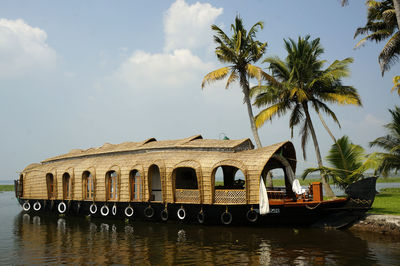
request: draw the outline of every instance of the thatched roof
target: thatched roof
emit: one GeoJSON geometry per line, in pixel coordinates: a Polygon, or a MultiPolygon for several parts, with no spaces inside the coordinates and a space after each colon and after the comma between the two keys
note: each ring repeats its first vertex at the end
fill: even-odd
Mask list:
{"type": "Polygon", "coordinates": [[[201,192],[201,199],[208,204],[213,204],[213,176],[220,166],[234,167],[240,170],[246,178],[246,201],[250,204],[257,204],[259,200],[259,187],[260,177],[265,169],[283,168],[280,159],[285,158],[295,173],[296,166],[296,156],[293,144],[289,140],[261,148],[255,150],[253,145],[249,139],[235,140],[207,140],[198,135],[189,138],[174,140],[158,141],[152,138],[141,142],[127,142],[119,144],[105,144],[101,147],[84,150],[73,150],[66,154],[47,159],[40,164],[28,165],[22,173],[25,184],[29,189],[25,191],[24,198],[48,198],[46,175],[51,173],[56,179],[59,187],[57,197],[62,200],[62,177],[66,172],[75,180],[74,199],[82,199],[82,181],[83,175],[87,170],[91,173],[96,181],[96,200],[106,200],[105,179],[109,171],[116,171],[120,179],[121,191],[120,201],[129,201],[129,177],[132,171],[138,171],[143,178],[143,200],[150,200],[149,188],[152,181],[150,171],[154,165],[159,168],[162,187],[166,202],[174,202],[174,172],[176,168],[188,167],[195,170],[201,192]]]}
{"type": "Polygon", "coordinates": [[[209,151],[230,152],[232,153],[242,151],[255,149],[250,139],[232,140],[203,139],[201,135],[196,135],[191,137],[182,139],[158,141],[154,138],[150,138],[140,142],[126,142],[119,144],[112,144],[106,143],[102,146],[97,148],[90,148],[85,150],[77,149],[73,149],[68,153],[50,158],[47,159],[41,162],[46,163],[67,159],[87,157],[110,154],[133,153],[145,153],[155,151],[183,150],[202,151],[209,151]]]}

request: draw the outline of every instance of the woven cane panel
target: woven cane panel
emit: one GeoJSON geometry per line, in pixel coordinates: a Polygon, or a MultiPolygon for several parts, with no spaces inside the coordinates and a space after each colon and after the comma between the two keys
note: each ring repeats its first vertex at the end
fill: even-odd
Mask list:
{"type": "Polygon", "coordinates": [[[175,194],[175,198],[177,203],[200,203],[200,197],[199,190],[180,189],[176,189],[175,194]]]}
{"type": "Polygon", "coordinates": [[[244,190],[215,190],[215,203],[218,204],[246,204],[246,191],[244,190]]]}

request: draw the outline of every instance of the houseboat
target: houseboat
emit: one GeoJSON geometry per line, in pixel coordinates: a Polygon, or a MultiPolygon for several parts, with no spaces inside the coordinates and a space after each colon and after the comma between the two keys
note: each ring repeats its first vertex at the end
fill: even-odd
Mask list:
{"type": "Polygon", "coordinates": [[[346,197],[324,200],[321,182],[312,182],[308,188],[302,188],[295,177],[296,155],[293,143],[287,141],[261,148],[255,149],[250,139],[232,140],[219,140],[203,139],[201,134],[184,139],[157,141],[154,137],[141,142],[128,142],[113,145],[107,143],[100,147],[85,150],[75,149],[68,153],[29,165],[20,173],[19,179],[15,181],[15,194],[24,211],[34,213],[50,212],[68,215],[89,215],[93,217],[109,217],[161,221],[176,220],[204,224],[246,224],[272,226],[296,225],[300,226],[321,225],[338,227],[348,224],[370,209],[375,196],[375,178],[366,178],[348,188],[346,197]],[[285,186],[279,187],[265,181],[269,172],[277,173],[284,177],[285,186]]]}

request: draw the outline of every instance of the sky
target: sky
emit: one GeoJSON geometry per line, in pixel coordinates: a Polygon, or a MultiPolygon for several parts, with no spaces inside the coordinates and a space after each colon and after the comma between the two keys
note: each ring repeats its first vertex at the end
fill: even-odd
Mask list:
{"type": "MultiPolygon", "coordinates": [[[[353,49],[359,38],[353,38],[356,28],[365,25],[367,10],[363,1],[350,1],[349,5],[341,7],[339,0],[277,1],[241,1],[237,0],[195,1],[186,0],[120,1],[0,1],[0,145],[0,180],[16,179],[25,166],[78,148],[83,149],[100,146],[104,143],[121,143],[127,141],[140,141],[154,136],[158,140],[177,139],[199,134],[204,138],[217,139],[225,134],[232,139],[252,138],[247,111],[239,85],[235,84],[226,91],[224,80],[201,89],[202,78],[209,72],[223,66],[215,56],[211,25],[216,24],[228,34],[235,17],[239,14],[248,29],[258,21],[264,21],[264,29],[257,33],[257,39],[268,44],[266,56],[278,56],[283,59],[286,55],[283,45],[283,39],[309,35],[313,38],[320,38],[325,51],[321,58],[327,60],[326,66],[335,60],[353,57],[355,62],[350,66],[351,76],[343,80],[344,84],[354,86],[361,96],[363,107],[329,105],[336,114],[341,124],[341,129],[327,117],[328,124],[337,138],[347,134],[355,144],[362,145],[369,153],[368,143],[386,132],[382,126],[390,121],[389,109],[398,104],[400,97],[390,92],[393,76],[400,74],[400,62],[382,77],[377,59],[383,44],[367,43],[364,47],[353,49]]],[[[307,147],[307,158],[303,159],[298,131],[291,138],[287,116],[266,123],[259,130],[261,141],[264,146],[291,139],[295,145],[298,161],[297,173],[308,167],[316,166],[315,152],[311,141],[307,147]]],[[[326,156],[332,142],[316,116],[312,113],[322,155],[326,156]]],[[[260,60],[257,65],[267,68],[260,60]]],[[[255,115],[261,110],[254,107],[255,115]]]]}

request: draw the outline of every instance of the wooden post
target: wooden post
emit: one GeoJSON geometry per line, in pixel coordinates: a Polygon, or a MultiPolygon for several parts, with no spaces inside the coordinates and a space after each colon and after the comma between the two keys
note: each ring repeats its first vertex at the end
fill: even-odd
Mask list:
{"type": "Polygon", "coordinates": [[[312,185],[313,197],[313,201],[323,201],[323,194],[322,183],[320,182],[313,182],[312,185]]]}

